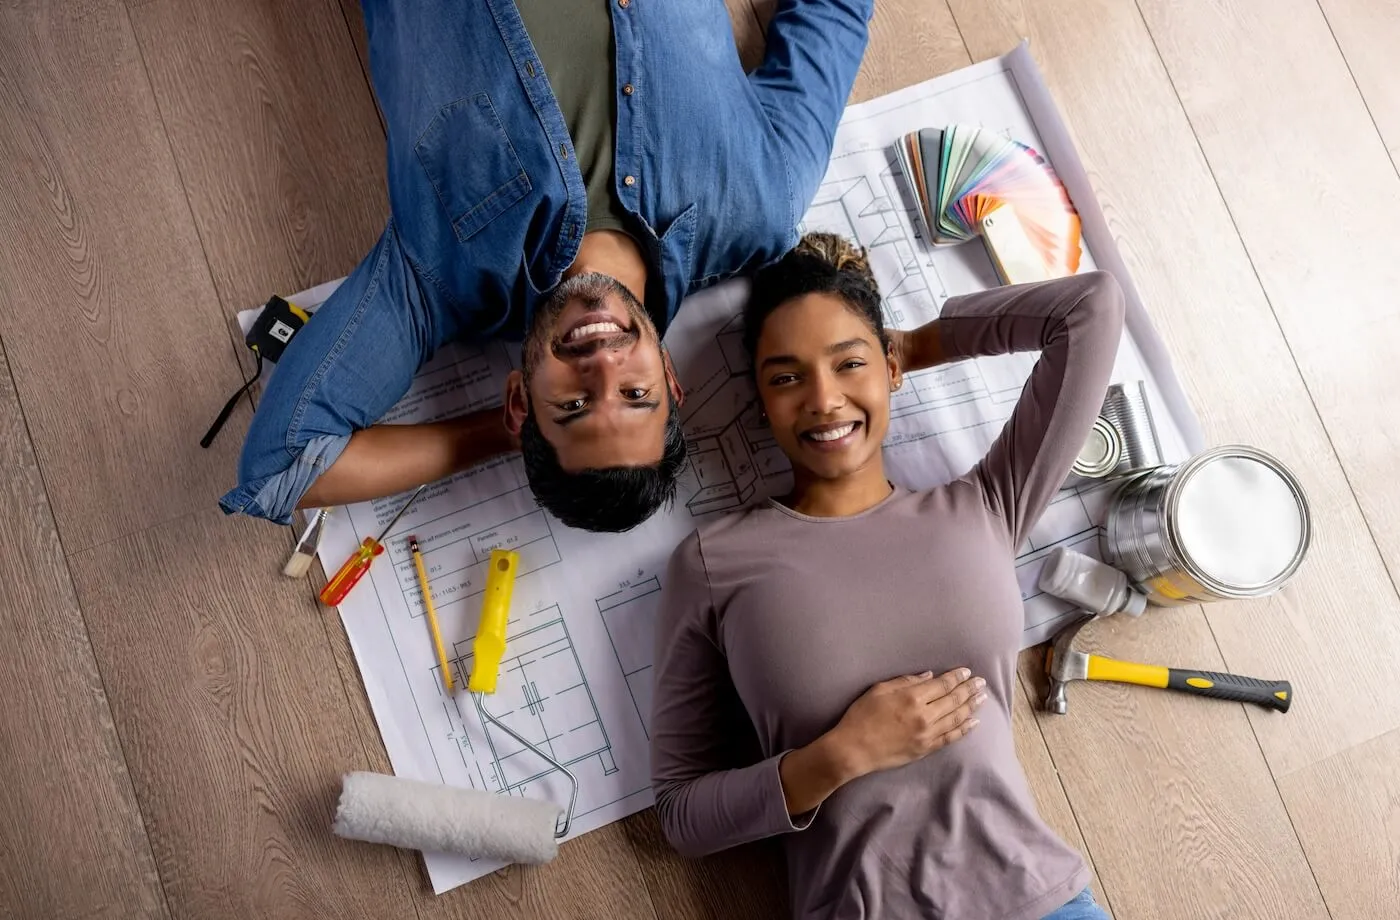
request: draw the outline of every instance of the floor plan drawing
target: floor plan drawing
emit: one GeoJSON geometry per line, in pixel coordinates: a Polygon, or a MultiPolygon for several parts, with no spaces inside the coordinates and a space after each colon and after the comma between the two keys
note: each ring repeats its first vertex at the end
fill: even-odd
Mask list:
{"type": "MultiPolygon", "coordinates": [[[[532,500],[523,486],[501,496],[426,522],[418,527],[427,535],[417,535],[434,599],[439,609],[452,606],[477,604],[484,587],[491,550],[499,548],[513,550],[520,554],[518,575],[526,575],[563,561],[552,529],[555,525],[544,511],[537,509],[515,514],[521,502],[532,500]],[[500,513],[494,514],[493,502],[503,505],[500,513]]],[[[421,591],[412,557],[405,545],[389,549],[396,575],[414,617],[421,616],[421,591]]]]}
{"type": "MultiPolygon", "coordinates": [[[[558,607],[548,607],[510,621],[507,655],[500,664],[497,691],[481,701],[490,714],[570,768],[592,760],[605,776],[618,771],[597,705],[558,607]]],[[[470,694],[455,694],[452,702],[458,722],[467,714],[476,720],[486,744],[486,752],[492,765],[488,790],[519,794],[526,785],[550,773],[554,768],[509,735],[489,723],[478,711],[470,694]]],[[[472,640],[455,641],[449,664],[454,670],[454,679],[465,687],[473,666],[472,640]]],[[[435,677],[440,680],[440,670],[434,665],[435,677]]],[[[463,727],[462,737],[471,737],[463,727]]]]}
{"type": "Polygon", "coordinates": [[[619,666],[624,674],[637,715],[650,739],[651,674],[654,639],[653,623],[661,592],[660,580],[654,576],[640,579],[618,591],[595,600],[619,666]]]}
{"type": "Polygon", "coordinates": [[[695,479],[693,492],[684,504],[693,516],[739,508],[751,500],[764,480],[785,475],[790,466],[763,421],[749,370],[749,359],[742,341],[742,316],[734,315],[715,333],[716,348],[702,353],[696,364],[686,367],[682,379],[691,382],[681,414],[689,443],[691,472],[695,479]]]}

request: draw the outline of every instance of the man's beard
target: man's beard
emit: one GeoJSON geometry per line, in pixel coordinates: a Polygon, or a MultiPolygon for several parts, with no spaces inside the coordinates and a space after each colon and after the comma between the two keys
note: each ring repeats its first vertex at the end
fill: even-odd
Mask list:
{"type": "Polygon", "coordinates": [[[560,358],[580,356],[600,349],[630,344],[654,327],[642,304],[628,288],[611,276],[596,272],[589,272],[572,277],[559,284],[537,308],[522,349],[522,371],[528,383],[533,371],[543,358],[547,348],[560,358]],[[589,310],[605,310],[608,295],[616,294],[626,310],[628,328],[609,338],[594,340],[578,347],[550,337],[558,318],[571,303],[579,301],[589,310]]]}

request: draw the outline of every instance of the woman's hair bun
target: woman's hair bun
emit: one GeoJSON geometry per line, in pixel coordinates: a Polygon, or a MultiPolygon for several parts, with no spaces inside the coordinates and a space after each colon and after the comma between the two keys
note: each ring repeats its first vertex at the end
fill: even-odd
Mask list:
{"type": "Polygon", "coordinates": [[[818,258],[829,264],[839,272],[856,275],[874,291],[878,291],[878,285],[871,270],[866,250],[840,235],[826,232],[812,232],[804,235],[793,252],[818,258]]]}

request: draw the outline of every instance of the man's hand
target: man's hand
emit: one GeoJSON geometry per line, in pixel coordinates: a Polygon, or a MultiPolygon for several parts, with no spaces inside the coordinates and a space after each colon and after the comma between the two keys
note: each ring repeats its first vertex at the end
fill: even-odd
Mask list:
{"type": "Polygon", "coordinates": [[[806,747],[792,751],[780,762],[780,776],[789,813],[795,815],[809,812],[844,784],[869,773],[895,768],[920,759],[966,736],[979,723],[972,715],[986,699],[984,679],[972,677],[967,669],[957,669],[934,678],[931,672],[894,678],[874,685],[850,705],[837,726],[806,747]]]}

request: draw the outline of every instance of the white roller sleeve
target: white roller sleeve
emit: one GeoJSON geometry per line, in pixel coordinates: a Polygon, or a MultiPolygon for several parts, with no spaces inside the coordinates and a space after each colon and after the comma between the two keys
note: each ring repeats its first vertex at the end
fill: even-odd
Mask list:
{"type": "Polygon", "coordinates": [[[561,809],[549,802],[432,784],[369,772],[356,772],[345,775],[333,829],[341,837],[417,850],[447,852],[525,864],[540,864],[552,860],[558,852],[554,832],[561,809]]]}

